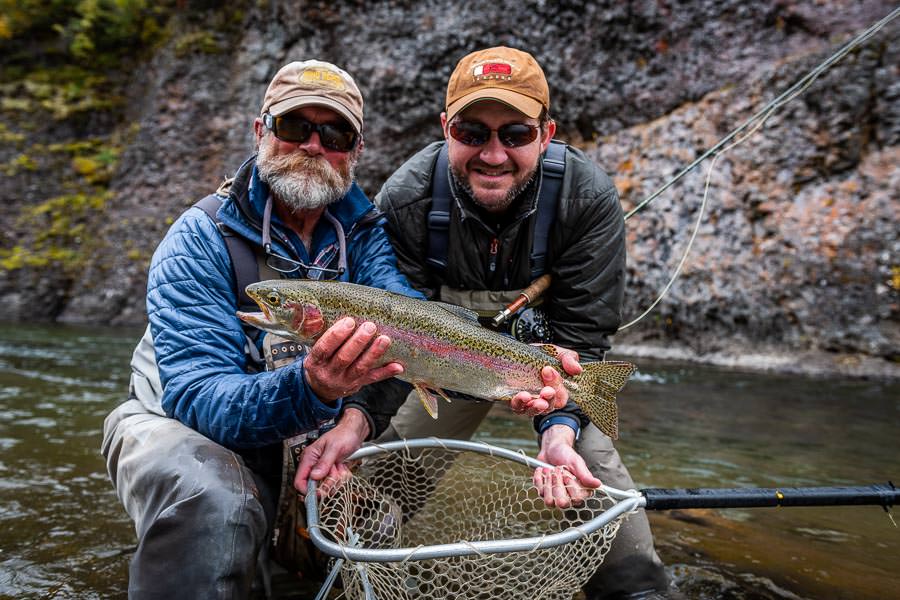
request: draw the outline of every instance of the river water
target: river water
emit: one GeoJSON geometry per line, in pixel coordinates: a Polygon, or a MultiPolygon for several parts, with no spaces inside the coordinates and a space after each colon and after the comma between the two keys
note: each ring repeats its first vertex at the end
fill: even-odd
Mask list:
{"type": "MultiPolygon", "coordinates": [[[[0,325],[0,598],[120,598],[126,595],[128,561],[135,545],[133,528],[113,492],[98,450],[103,417],[124,397],[127,388],[128,360],[141,331],[0,325]]],[[[863,485],[900,479],[900,384],[871,381],[822,380],[745,373],[640,360],[638,374],[620,395],[621,439],[617,445],[638,487],[765,487],[863,485]]],[[[659,552],[675,582],[687,598],[778,599],[782,598],[877,599],[900,597],[900,531],[880,507],[860,507],[703,510],[653,512],[650,516],[659,552]]],[[[482,426],[477,439],[535,454],[529,422],[498,408],[482,426]]]]}

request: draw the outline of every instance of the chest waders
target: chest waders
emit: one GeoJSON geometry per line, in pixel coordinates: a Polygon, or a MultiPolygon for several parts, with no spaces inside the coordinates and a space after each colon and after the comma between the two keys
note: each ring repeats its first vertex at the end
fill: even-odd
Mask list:
{"type": "MultiPolygon", "coordinates": [[[[281,446],[281,483],[274,526],[272,558],[284,567],[301,574],[324,570],[328,558],[319,552],[304,535],[306,526],[305,511],[293,486],[293,480],[303,448],[319,436],[319,431],[314,430],[284,440],[281,446]]],[[[223,195],[211,194],[194,204],[213,220],[223,238],[231,260],[239,310],[254,312],[260,308],[246,293],[246,287],[261,280],[281,278],[285,275],[268,265],[262,248],[237,235],[216,217],[223,199],[223,195]]],[[[246,338],[245,349],[248,359],[248,373],[285,368],[308,350],[303,344],[269,333],[262,338],[262,353],[257,348],[258,338],[263,332],[249,325],[243,325],[246,338]]],[[[324,424],[323,429],[329,428],[329,424],[324,424]]]]}

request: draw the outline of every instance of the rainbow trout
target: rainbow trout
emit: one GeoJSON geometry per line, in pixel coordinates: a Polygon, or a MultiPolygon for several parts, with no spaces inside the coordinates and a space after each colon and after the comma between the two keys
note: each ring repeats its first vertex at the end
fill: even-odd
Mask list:
{"type": "Polygon", "coordinates": [[[583,363],[583,373],[573,377],[565,375],[553,345],[532,346],[482,327],[475,313],[464,308],[440,302],[418,300],[382,290],[349,283],[302,280],[269,280],[247,286],[246,293],[260,305],[261,313],[236,313],[240,319],[261,329],[310,345],[329,327],[344,316],[351,316],[358,324],[368,320],[376,325],[378,333],[388,336],[392,342],[385,356],[385,362],[395,361],[403,365],[404,371],[398,378],[413,384],[428,413],[436,419],[438,411],[435,393],[449,400],[443,390],[451,390],[485,399],[508,401],[521,390],[537,394],[543,386],[540,371],[546,364],[554,367],[562,376],[570,397],[597,427],[613,439],[617,438],[617,410],[615,396],[636,368],[627,362],[601,362],[583,363]]]}

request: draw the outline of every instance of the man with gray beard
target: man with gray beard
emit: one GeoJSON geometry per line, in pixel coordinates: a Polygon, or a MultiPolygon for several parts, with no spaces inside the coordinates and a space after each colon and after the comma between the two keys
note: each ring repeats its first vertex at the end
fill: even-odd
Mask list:
{"type": "MultiPolygon", "coordinates": [[[[270,82],[254,127],[257,150],[217,192],[201,200],[177,219],[155,251],[148,276],[148,327],[133,356],[129,398],[105,419],[102,451],[117,494],[135,524],[138,542],[130,567],[129,598],[246,598],[268,568],[270,554],[293,573],[313,575],[318,568],[297,532],[302,509],[291,486],[295,460],[311,432],[329,428],[342,440],[328,451],[345,457],[375,432],[370,418],[362,409],[342,400],[366,385],[403,373],[401,364],[382,362],[391,339],[377,333],[374,325],[344,318],[328,329],[310,349],[242,324],[235,312],[259,310],[243,291],[247,283],[283,277],[347,281],[421,298],[400,273],[382,225],[384,219],[353,180],[354,167],[362,149],[363,99],[352,77],[331,63],[312,60],[284,65],[270,82]]],[[[521,404],[547,407],[567,397],[556,374],[537,400],[522,392],[521,404]]],[[[325,454],[322,468],[314,473],[324,491],[348,474],[348,468],[325,454]]]]}

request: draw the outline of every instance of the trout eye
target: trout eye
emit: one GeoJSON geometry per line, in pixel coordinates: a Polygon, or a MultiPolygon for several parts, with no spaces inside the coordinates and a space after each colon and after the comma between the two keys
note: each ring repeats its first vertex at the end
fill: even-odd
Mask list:
{"type": "Polygon", "coordinates": [[[280,295],[273,291],[268,294],[266,298],[268,303],[273,306],[276,307],[280,306],[281,302],[280,295]]]}

